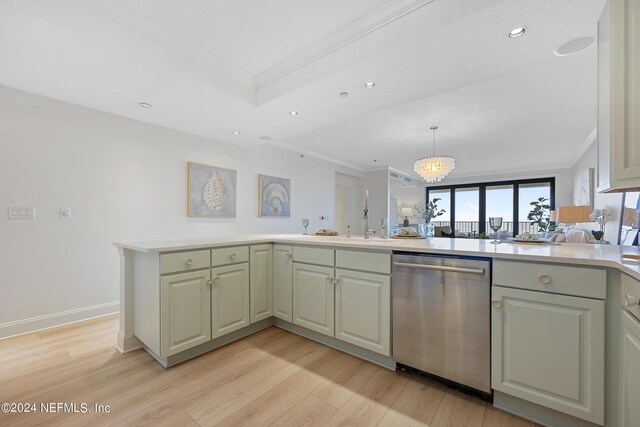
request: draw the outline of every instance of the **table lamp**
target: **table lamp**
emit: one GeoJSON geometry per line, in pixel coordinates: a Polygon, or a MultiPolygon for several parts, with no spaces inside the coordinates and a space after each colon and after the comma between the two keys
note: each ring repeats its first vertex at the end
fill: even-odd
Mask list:
{"type": "Polygon", "coordinates": [[[572,228],[577,228],[577,223],[591,222],[589,215],[592,211],[591,206],[566,206],[562,207],[559,207],[557,213],[557,223],[572,224],[572,228]]]}
{"type": "Polygon", "coordinates": [[[558,223],[573,224],[569,229],[565,231],[566,241],[569,243],[588,243],[593,240],[592,235],[584,230],[580,229],[577,225],[579,223],[591,222],[589,215],[592,211],[591,206],[567,206],[558,208],[557,215],[558,223]]]}
{"type": "Polygon", "coordinates": [[[405,207],[401,209],[401,216],[403,216],[405,217],[403,221],[403,227],[408,227],[409,225],[409,223],[408,216],[412,216],[412,209],[407,207],[405,207]]]}

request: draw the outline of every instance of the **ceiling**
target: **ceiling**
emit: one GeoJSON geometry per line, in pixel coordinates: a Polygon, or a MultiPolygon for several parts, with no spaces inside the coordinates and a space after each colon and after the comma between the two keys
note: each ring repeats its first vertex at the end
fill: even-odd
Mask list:
{"type": "Polygon", "coordinates": [[[565,42],[581,36],[596,36],[596,25],[605,0],[269,0],[173,0],[0,0],[0,84],[126,117],[238,145],[274,144],[364,170],[388,166],[409,172],[415,159],[431,152],[430,126],[438,125],[437,153],[456,156],[457,167],[451,177],[479,176],[494,173],[537,171],[571,167],[596,126],[596,45],[574,55],[559,57],[552,52],[565,42]],[[511,28],[527,26],[525,35],[514,40],[506,37],[511,28]],[[152,109],[139,108],[138,102],[152,103],[152,109]],[[375,81],[375,89],[364,89],[366,81],[375,81]],[[273,138],[266,143],[260,136],[273,138]]]}

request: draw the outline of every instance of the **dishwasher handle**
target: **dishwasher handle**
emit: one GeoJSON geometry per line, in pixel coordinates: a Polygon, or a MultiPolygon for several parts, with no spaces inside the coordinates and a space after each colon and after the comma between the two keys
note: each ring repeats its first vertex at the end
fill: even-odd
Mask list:
{"type": "Polygon", "coordinates": [[[447,272],[467,273],[468,274],[484,275],[486,269],[480,268],[472,268],[456,267],[436,265],[422,264],[410,263],[398,262],[394,262],[393,265],[398,267],[402,267],[419,269],[440,271],[447,272]]]}

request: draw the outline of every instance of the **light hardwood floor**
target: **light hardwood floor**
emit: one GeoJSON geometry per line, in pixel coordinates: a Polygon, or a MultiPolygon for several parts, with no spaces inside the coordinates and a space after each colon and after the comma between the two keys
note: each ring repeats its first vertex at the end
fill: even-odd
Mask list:
{"type": "Polygon", "coordinates": [[[0,402],[37,403],[37,413],[0,413],[0,426],[58,425],[62,426],[107,425],[138,426],[205,426],[214,425],[237,426],[328,426],[347,425],[370,426],[536,426],[531,423],[496,409],[482,401],[461,394],[418,376],[389,371],[341,352],[273,327],[182,364],[166,370],[142,350],[123,355],[115,351],[115,339],[118,326],[118,317],[112,316],[70,326],[0,341],[0,402]],[[90,413],[41,413],[40,403],[87,403],[90,413]],[[94,412],[94,404],[109,405],[109,413],[94,412]]]}

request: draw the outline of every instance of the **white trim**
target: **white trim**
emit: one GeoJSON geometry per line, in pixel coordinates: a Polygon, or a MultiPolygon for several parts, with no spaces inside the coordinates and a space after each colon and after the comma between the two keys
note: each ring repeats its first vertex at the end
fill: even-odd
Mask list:
{"type": "Polygon", "coordinates": [[[597,139],[598,130],[596,127],[577,151],[572,164],[574,166],[584,154],[591,146],[597,139]]]}
{"type": "Polygon", "coordinates": [[[79,322],[114,314],[119,313],[119,301],[91,306],[25,319],[0,324],[0,340],[52,328],[79,322]]]}
{"type": "Polygon", "coordinates": [[[347,167],[360,172],[365,172],[370,171],[354,164],[349,163],[332,157],[317,153],[311,150],[303,149],[299,148],[286,144],[276,141],[270,141],[266,143],[268,144],[291,151],[304,155],[308,155],[315,158],[339,165],[347,167]]]}
{"type": "Polygon", "coordinates": [[[266,70],[259,73],[256,77],[256,91],[290,73],[310,64],[327,55],[346,46],[371,33],[401,18],[434,1],[435,0],[397,0],[388,3],[372,11],[321,39],[309,45],[266,70]]]}
{"type": "Polygon", "coordinates": [[[248,89],[255,91],[335,51],[340,49],[434,1],[435,0],[396,0],[383,5],[302,49],[254,76],[239,66],[212,54],[186,41],[183,37],[152,21],[122,4],[106,3],[98,0],[73,0],[78,4],[82,5],[127,27],[174,50],[191,57],[224,74],[248,89]]]}

